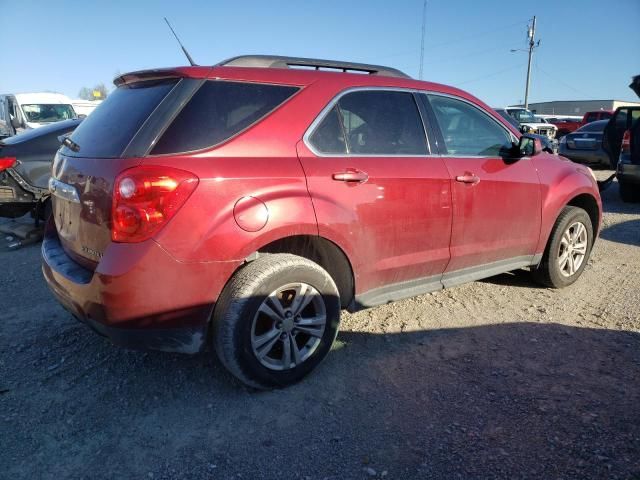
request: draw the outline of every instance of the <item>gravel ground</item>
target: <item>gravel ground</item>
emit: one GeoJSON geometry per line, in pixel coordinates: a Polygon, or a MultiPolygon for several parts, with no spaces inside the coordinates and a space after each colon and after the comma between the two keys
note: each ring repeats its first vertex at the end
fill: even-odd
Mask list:
{"type": "Polygon", "coordinates": [[[13,252],[1,251],[0,309],[0,478],[163,478],[268,479],[435,478],[640,479],[640,206],[620,203],[616,183],[603,194],[605,206],[604,230],[581,280],[565,290],[540,289],[521,271],[345,316],[336,347],[319,369],[302,383],[282,391],[251,392],[232,380],[210,352],[194,356],[133,352],[118,349],[70,317],[51,297],[41,277],[38,245],[13,252]]]}

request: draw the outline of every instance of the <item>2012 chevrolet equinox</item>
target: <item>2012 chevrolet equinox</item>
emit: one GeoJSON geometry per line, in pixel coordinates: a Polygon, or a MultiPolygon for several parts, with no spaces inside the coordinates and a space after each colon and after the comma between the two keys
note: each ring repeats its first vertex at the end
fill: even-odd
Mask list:
{"type": "Polygon", "coordinates": [[[54,205],[42,249],[44,277],[57,298],[75,316],[118,345],[194,353],[203,349],[209,337],[222,363],[244,383],[263,389],[295,383],[316,367],[327,354],[337,334],[341,309],[368,307],[529,266],[542,284],[558,288],[572,284],[583,272],[601,221],[601,200],[591,170],[540,150],[539,140],[522,135],[480,100],[456,88],[414,80],[397,70],[378,66],[285,57],[236,57],[213,67],[190,67],[134,72],[115,78],[116,90],[79,126],[56,155],[50,185],[54,205]]]}

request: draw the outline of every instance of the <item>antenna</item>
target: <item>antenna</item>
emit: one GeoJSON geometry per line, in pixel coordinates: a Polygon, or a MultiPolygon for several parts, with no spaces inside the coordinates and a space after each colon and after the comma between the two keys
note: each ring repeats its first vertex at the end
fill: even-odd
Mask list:
{"type": "Polygon", "coordinates": [[[191,66],[195,66],[197,65],[181,42],[174,30],[169,22],[165,16],[164,18],[165,22],[166,22],[173,34],[179,44],[181,48],[188,60],[191,66]]]}
{"type": "Polygon", "coordinates": [[[422,80],[423,74],[424,53],[425,31],[426,16],[427,0],[424,0],[423,7],[422,25],[421,34],[421,51],[420,58],[419,75],[419,79],[422,80]]]}

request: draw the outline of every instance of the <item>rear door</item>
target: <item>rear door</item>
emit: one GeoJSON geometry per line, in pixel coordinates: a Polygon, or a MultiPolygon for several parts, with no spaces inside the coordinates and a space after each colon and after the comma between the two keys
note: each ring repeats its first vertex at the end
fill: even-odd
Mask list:
{"type": "Polygon", "coordinates": [[[356,275],[357,295],[366,292],[364,305],[383,302],[384,292],[371,290],[387,285],[387,292],[422,287],[426,290],[439,288],[441,275],[449,259],[449,245],[451,228],[450,179],[443,161],[439,156],[430,154],[424,127],[415,96],[411,91],[377,89],[358,89],[344,94],[328,105],[311,127],[297,149],[303,165],[318,221],[320,235],[332,239],[349,250],[356,275]]]}
{"type": "Polygon", "coordinates": [[[538,175],[532,163],[527,157],[514,160],[503,157],[515,138],[501,123],[478,106],[460,98],[447,95],[430,94],[422,96],[435,118],[439,139],[439,146],[452,180],[453,222],[451,245],[451,258],[442,281],[447,286],[530,264],[533,258],[539,237],[541,218],[541,196],[538,175]]]}

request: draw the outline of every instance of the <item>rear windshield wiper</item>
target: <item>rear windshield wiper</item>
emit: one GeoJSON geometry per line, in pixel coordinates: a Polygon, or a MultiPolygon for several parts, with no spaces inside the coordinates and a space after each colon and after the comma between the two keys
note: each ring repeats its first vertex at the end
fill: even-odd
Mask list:
{"type": "Polygon", "coordinates": [[[79,152],[80,150],[80,146],[69,138],[68,136],[63,135],[58,137],[58,140],[65,146],[71,150],[75,152],[79,152]]]}

